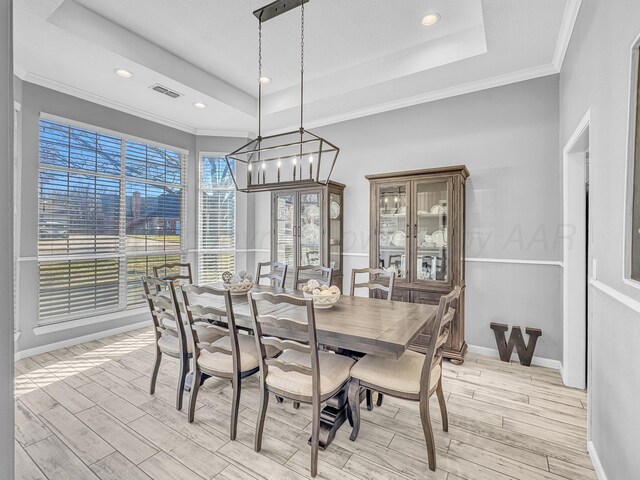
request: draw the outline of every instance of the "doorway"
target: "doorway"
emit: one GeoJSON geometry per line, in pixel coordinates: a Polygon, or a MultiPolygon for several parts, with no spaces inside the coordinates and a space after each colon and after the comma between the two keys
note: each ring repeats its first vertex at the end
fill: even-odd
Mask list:
{"type": "Polygon", "coordinates": [[[588,287],[588,280],[590,272],[590,244],[592,227],[589,216],[589,198],[593,188],[589,181],[589,113],[587,113],[563,150],[563,204],[564,222],[563,255],[563,378],[565,385],[575,388],[585,389],[587,385],[588,329],[589,302],[588,287]]]}

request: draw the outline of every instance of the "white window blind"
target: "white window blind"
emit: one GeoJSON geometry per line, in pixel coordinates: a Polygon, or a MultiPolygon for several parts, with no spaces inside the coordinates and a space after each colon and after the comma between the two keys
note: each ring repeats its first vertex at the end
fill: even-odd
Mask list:
{"type": "Polygon", "coordinates": [[[186,156],[176,151],[121,138],[43,118],[40,122],[39,220],[39,308],[40,324],[52,323],[77,317],[122,310],[142,303],[140,276],[152,273],[153,265],[180,260],[184,253],[182,238],[184,219],[185,172],[186,156]]]}
{"type": "Polygon", "coordinates": [[[224,157],[212,156],[202,156],[200,162],[199,207],[198,272],[200,282],[219,281],[223,272],[235,270],[236,216],[236,194],[234,182],[224,157]]]}

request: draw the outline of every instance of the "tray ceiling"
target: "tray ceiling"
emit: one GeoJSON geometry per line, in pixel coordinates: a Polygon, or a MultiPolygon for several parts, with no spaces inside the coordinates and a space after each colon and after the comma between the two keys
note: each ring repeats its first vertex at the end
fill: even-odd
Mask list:
{"type": "MultiPolygon", "coordinates": [[[[256,129],[257,21],[251,12],[266,2],[254,0],[191,0],[187,3],[176,0],[33,0],[15,3],[15,69],[30,81],[190,131],[238,134],[256,129]],[[174,99],[159,94],[148,87],[159,84],[183,95],[174,99]],[[132,79],[122,79],[112,72],[119,67],[135,73],[132,79]],[[207,109],[194,109],[194,102],[205,102],[207,109]]],[[[538,0],[529,3],[518,0],[401,0],[311,0],[306,6],[305,49],[305,114],[307,126],[316,126],[556,72],[579,6],[579,0],[538,0]],[[431,28],[421,25],[422,16],[436,11],[442,19],[431,28]]],[[[263,25],[263,73],[273,80],[263,88],[266,130],[288,127],[296,124],[299,104],[300,17],[298,8],[263,25]]]]}

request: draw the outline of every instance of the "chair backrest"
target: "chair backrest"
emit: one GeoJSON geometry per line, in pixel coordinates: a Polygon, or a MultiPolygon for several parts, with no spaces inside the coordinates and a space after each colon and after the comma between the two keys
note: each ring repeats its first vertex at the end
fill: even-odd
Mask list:
{"type": "Polygon", "coordinates": [[[191,266],[190,263],[167,263],[161,265],[153,266],[154,277],[166,280],[178,281],[182,280],[184,281],[178,283],[191,284],[193,283],[191,266]]]}
{"type": "Polygon", "coordinates": [[[421,377],[421,395],[428,392],[431,380],[431,371],[436,364],[441,363],[443,358],[442,351],[449,335],[450,329],[450,325],[455,315],[456,311],[453,307],[459,299],[461,292],[461,288],[457,285],[449,294],[441,296],[438,307],[435,319],[427,332],[430,336],[427,347],[421,377]]]}
{"type": "Polygon", "coordinates": [[[320,285],[326,285],[330,286],[332,281],[333,269],[329,267],[318,266],[314,265],[309,265],[305,266],[298,266],[295,271],[293,287],[296,290],[301,290],[302,286],[312,279],[314,279],[318,281],[320,285]]]}
{"type": "Polygon", "coordinates": [[[314,401],[319,399],[320,391],[320,379],[315,317],[312,300],[284,293],[258,292],[250,292],[250,305],[258,351],[260,359],[260,371],[263,381],[267,377],[270,365],[286,372],[296,372],[312,377],[312,394],[314,401]],[[270,345],[282,350],[289,349],[309,354],[311,367],[267,357],[265,345],[270,345]],[[283,304],[292,306],[294,310],[288,308],[283,316],[275,314],[260,314],[259,301],[264,301],[271,305],[283,304]]]}
{"type": "Polygon", "coordinates": [[[395,272],[383,270],[384,269],[363,268],[361,269],[352,269],[351,286],[350,295],[353,297],[355,288],[366,288],[370,291],[381,291],[386,293],[386,300],[392,300],[393,288],[395,280],[395,272]],[[356,283],[356,275],[366,273],[369,277],[367,282],[356,283]]]}
{"type": "Polygon", "coordinates": [[[187,341],[178,300],[174,283],[172,280],[165,280],[154,277],[143,276],[142,279],[144,294],[148,304],[155,329],[156,341],[163,335],[171,335],[176,336],[179,340],[181,348],[181,352],[187,352],[187,341]]]}
{"type": "Polygon", "coordinates": [[[273,261],[271,262],[264,262],[258,263],[255,282],[258,286],[260,283],[260,279],[265,278],[269,279],[269,284],[278,287],[284,287],[286,279],[287,269],[287,265],[283,263],[273,261]],[[264,267],[268,267],[268,271],[262,274],[262,271],[264,267]]]}
{"type": "Polygon", "coordinates": [[[195,370],[200,353],[203,349],[213,353],[221,353],[232,357],[234,374],[240,371],[240,352],[238,342],[237,332],[230,291],[226,289],[207,286],[187,285],[181,287],[183,304],[187,318],[188,331],[193,349],[193,360],[194,364],[193,371],[195,370]],[[230,338],[230,348],[202,341],[199,336],[196,326],[230,338]],[[191,303],[190,296],[197,296],[196,303],[191,303]],[[208,304],[207,298],[214,300],[212,304],[208,304]],[[226,326],[222,320],[226,318],[226,326]]]}

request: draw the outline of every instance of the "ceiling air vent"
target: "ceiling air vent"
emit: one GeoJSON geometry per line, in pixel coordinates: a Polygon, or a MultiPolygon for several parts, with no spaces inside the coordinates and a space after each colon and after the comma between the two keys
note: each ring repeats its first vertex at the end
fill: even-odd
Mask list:
{"type": "Polygon", "coordinates": [[[149,87],[153,90],[174,99],[183,96],[183,95],[166,87],[159,84],[156,84],[149,87]]]}

